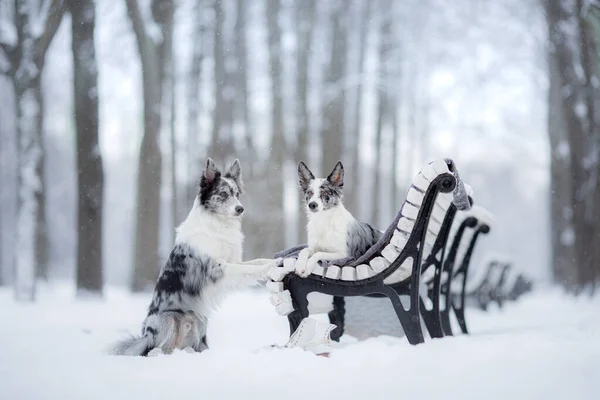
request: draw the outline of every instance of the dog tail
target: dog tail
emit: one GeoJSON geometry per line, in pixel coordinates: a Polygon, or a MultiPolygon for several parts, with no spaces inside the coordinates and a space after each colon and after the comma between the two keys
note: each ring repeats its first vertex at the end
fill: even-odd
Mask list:
{"type": "Polygon", "coordinates": [[[138,337],[132,336],[128,338],[122,340],[116,343],[112,348],[110,352],[113,355],[140,356],[147,356],[150,351],[155,347],[154,342],[154,336],[147,332],[142,336],[138,337]]]}

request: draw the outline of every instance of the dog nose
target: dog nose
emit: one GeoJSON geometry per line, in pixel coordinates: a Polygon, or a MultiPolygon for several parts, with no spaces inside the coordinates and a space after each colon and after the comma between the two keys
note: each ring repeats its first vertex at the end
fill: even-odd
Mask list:
{"type": "Polygon", "coordinates": [[[244,211],[244,207],[239,205],[235,207],[235,210],[238,215],[242,214],[244,211]]]}
{"type": "Polygon", "coordinates": [[[311,210],[315,210],[318,206],[316,202],[312,201],[314,202],[310,202],[308,205],[311,210]]]}

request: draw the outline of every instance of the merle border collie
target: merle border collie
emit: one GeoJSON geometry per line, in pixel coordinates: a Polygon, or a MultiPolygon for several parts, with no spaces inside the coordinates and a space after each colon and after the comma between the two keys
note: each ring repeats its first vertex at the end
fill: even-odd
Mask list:
{"type": "Polygon", "coordinates": [[[221,173],[209,157],[199,185],[199,190],[189,215],[176,230],[175,245],[159,275],[148,311],[142,327],[141,336],[122,340],[113,347],[111,354],[145,356],[172,352],[176,349],[199,353],[208,348],[206,336],[208,318],[229,291],[237,287],[255,284],[265,280],[268,270],[277,264],[277,260],[263,259],[242,262],[243,236],[241,228],[241,219],[244,209],[239,199],[243,186],[239,161],[235,160],[225,174],[221,173]]]}
{"type": "Polygon", "coordinates": [[[301,161],[298,166],[299,185],[304,195],[305,206],[308,217],[307,231],[308,237],[308,247],[299,252],[295,273],[305,278],[311,274],[317,264],[321,261],[326,261],[344,259],[355,259],[359,257],[378,241],[381,236],[381,232],[370,225],[356,220],[343,204],[344,167],[339,160],[327,178],[315,178],[304,162],[301,161]]]}

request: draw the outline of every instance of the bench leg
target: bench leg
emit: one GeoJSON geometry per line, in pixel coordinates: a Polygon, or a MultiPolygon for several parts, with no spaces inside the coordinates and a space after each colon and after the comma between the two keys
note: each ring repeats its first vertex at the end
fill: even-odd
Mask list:
{"type": "Polygon", "coordinates": [[[345,314],[345,300],[343,297],[335,296],[333,298],[333,310],[328,313],[329,320],[331,324],[336,325],[336,327],[330,334],[330,338],[338,343],[344,332],[345,314]]]}
{"type": "Polygon", "coordinates": [[[441,296],[443,296],[445,301],[444,308],[440,310],[440,318],[443,332],[445,336],[453,336],[450,320],[450,311],[452,307],[452,300],[451,287],[452,279],[448,279],[442,286],[441,291],[441,296]]]}
{"type": "Polygon", "coordinates": [[[439,309],[439,304],[433,303],[433,309],[429,310],[425,308],[425,304],[421,297],[419,297],[421,311],[421,315],[424,321],[431,338],[441,338],[445,335],[442,330],[440,314],[439,309]]]}
{"type": "Polygon", "coordinates": [[[444,335],[442,328],[440,310],[440,297],[441,275],[441,265],[434,265],[435,269],[435,276],[433,281],[433,285],[428,291],[428,296],[432,303],[432,309],[430,310],[426,309],[425,304],[421,297],[419,297],[421,314],[431,338],[442,338],[444,335]]]}
{"type": "Polygon", "coordinates": [[[419,344],[424,342],[424,339],[421,327],[420,320],[418,303],[415,303],[411,295],[411,305],[409,310],[405,310],[396,291],[388,286],[384,285],[383,289],[380,291],[389,298],[410,344],[414,345],[419,344]]]}
{"type": "Polygon", "coordinates": [[[446,296],[446,302],[447,300],[446,306],[444,310],[441,310],[440,316],[442,327],[442,328],[444,335],[449,336],[453,336],[453,334],[450,321],[450,311],[452,298],[450,296],[446,296]]]}
{"type": "Polygon", "coordinates": [[[462,275],[462,285],[460,298],[457,299],[455,296],[452,296],[452,301],[451,305],[457,318],[461,331],[465,334],[469,334],[467,327],[465,317],[465,307],[466,285],[466,275],[463,271],[459,274],[462,275]]]}
{"type": "Polygon", "coordinates": [[[284,285],[290,292],[294,309],[295,310],[288,315],[288,320],[290,328],[290,336],[296,331],[303,319],[309,316],[308,305],[308,298],[307,300],[308,292],[304,288],[301,283],[297,283],[298,279],[302,279],[292,273],[287,275],[284,279],[284,285]]]}

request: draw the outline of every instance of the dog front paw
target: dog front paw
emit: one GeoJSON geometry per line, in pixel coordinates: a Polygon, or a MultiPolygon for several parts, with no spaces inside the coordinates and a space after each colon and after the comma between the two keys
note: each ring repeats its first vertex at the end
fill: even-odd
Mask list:
{"type": "Polygon", "coordinates": [[[296,262],[295,269],[295,273],[300,276],[302,277],[306,277],[311,274],[309,273],[312,271],[308,269],[308,265],[307,264],[309,257],[310,253],[308,248],[305,249],[304,249],[298,254],[298,258],[296,262]]]}

